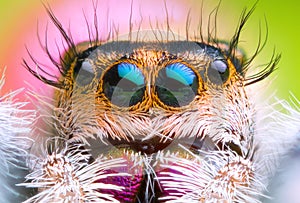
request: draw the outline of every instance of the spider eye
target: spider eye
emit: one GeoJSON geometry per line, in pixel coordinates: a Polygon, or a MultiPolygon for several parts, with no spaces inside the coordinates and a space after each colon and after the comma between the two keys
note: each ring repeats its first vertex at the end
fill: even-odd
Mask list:
{"type": "Polygon", "coordinates": [[[79,64],[81,65],[79,69],[78,67],[78,70],[74,71],[74,77],[77,85],[81,86],[85,86],[86,85],[91,84],[92,81],[95,76],[95,72],[91,64],[87,61],[83,61],[83,62],[79,64]]]}
{"type": "Polygon", "coordinates": [[[121,63],[117,64],[110,68],[105,74],[103,78],[103,92],[108,99],[114,104],[121,107],[129,107],[135,105],[143,100],[145,89],[145,81],[144,76],[140,69],[134,64],[126,62],[121,63]]]}
{"type": "Polygon", "coordinates": [[[227,81],[229,76],[229,68],[227,64],[224,60],[220,60],[219,59],[212,61],[208,70],[208,75],[210,82],[211,82],[215,84],[220,84],[220,85],[227,81]]]}
{"type": "Polygon", "coordinates": [[[222,74],[225,73],[228,68],[227,64],[222,60],[216,60],[211,63],[211,68],[215,69],[216,70],[220,73],[222,74]]]}
{"type": "Polygon", "coordinates": [[[118,64],[118,74],[120,78],[122,78],[126,79],[131,82],[136,84],[137,85],[143,85],[144,83],[144,77],[140,70],[136,67],[136,65],[128,63],[122,63],[118,64]]]}
{"type": "Polygon", "coordinates": [[[197,93],[198,87],[198,80],[196,75],[192,69],[182,63],[174,63],[168,65],[164,68],[159,71],[155,86],[157,95],[161,102],[169,106],[176,107],[184,106],[189,104],[194,98],[197,93]]]}

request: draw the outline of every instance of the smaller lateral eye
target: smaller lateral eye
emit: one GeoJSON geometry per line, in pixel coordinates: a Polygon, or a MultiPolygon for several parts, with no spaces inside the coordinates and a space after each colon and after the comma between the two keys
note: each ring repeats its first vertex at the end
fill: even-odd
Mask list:
{"type": "Polygon", "coordinates": [[[77,71],[77,72],[74,71],[75,80],[77,85],[79,86],[83,86],[87,85],[91,83],[95,76],[95,72],[91,64],[87,61],[83,61],[81,64],[80,68],[77,71]]]}
{"type": "Polygon", "coordinates": [[[169,106],[175,107],[179,107],[187,105],[194,99],[199,87],[198,83],[198,79],[194,71],[186,65],[178,62],[178,63],[169,64],[164,68],[159,71],[158,76],[156,80],[155,87],[157,95],[160,101],[169,106]]]}
{"type": "Polygon", "coordinates": [[[225,61],[221,60],[216,60],[211,63],[211,68],[215,69],[216,70],[220,73],[222,74],[225,73],[228,68],[228,67],[225,61]]]}
{"type": "Polygon", "coordinates": [[[134,64],[127,62],[123,62],[113,66],[107,71],[103,77],[103,92],[108,99],[114,104],[121,107],[129,107],[135,105],[143,100],[145,89],[145,81],[144,76],[140,69],[134,64]]]}
{"type": "Polygon", "coordinates": [[[217,59],[213,61],[210,64],[208,71],[208,75],[209,81],[215,84],[221,85],[222,84],[228,80],[229,74],[229,68],[225,60],[217,59]]]}

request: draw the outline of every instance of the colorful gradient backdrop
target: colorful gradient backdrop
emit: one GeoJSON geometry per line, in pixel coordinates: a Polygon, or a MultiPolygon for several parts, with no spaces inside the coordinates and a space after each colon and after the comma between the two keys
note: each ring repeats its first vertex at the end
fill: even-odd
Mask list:
{"type": "MultiPolygon", "coordinates": [[[[243,43],[241,43],[243,49],[250,54],[256,48],[259,26],[260,22],[264,34],[265,32],[265,25],[264,18],[266,17],[269,31],[268,42],[265,48],[256,61],[257,65],[267,62],[271,56],[275,47],[277,53],[282,53],[282,58],[279,64],[279,69],[273,75],[274,80],[272,90],[278,90],[278,96],[288,98],[290,92],[294,93],[300,99],[299,79],[300,71],[298,55],[300,44],[300,24],[299,5],[296,0],[289,0],[285,1],[279,0],[260,0],[254,13],[247,25],[242,36],[243,43]]],[[[40,0],[13,0],[9,1],[0,1],[0,70],[7,66],[7,74],[5,91],[25,86],[22,80],[26,80],[30,85],[39,86],[35,79],[26,72],[22,66],[22,57],[28,57],[25,47],[26,44],[30,49],[32,44],[37,44],[37,27],[43,33],[47,16],[44,8],[40,0]]],[[[249,9],[257,0],[222,0],[220,11],[218,18],[218,22],[221,26],[220,33],[226,33],[225,39],[232,36],[234,29],[237,24],[242,9],[247,6],[249,9]]],[[[70,7],[78,7],[89,4],[88,8],[92,8],[91,4],[81,0],[73,1],[48,0],[42,2],[48,2],[56,13],[62,16],[66,22],[72,22],[72,19],[82,18],[82,13],[78,11],[72,13],[68,12],[70,7]]],[[[182,9],[186,12],[189,8],[198,9],[200,13],[201,1],[195,0],[175,0],[169,1],[167,0],[168,10],[172,16],[172,22],[185,24],[185,16],[177,9],[182,9]]],[[[111,1],[116,3],[106,4],[99,0],[98,7],[102,7],[105,12],[109,12],[116,22],[120,18],[119,24],[126,22],[127,27],[129,5],[123,5],[124,1],[111,1]]],[[[141,1],[137,0],[132,2],[144,2],[138,4],[147,4],[148,8],[146,16],[153,15],[164,18],[164,14],[159,14],[159,8],[155,9],[156,3],[159,7],[163,6],[163,0],[141,1]]],[[[39,49],[34,49],[31,52],[33,56],[46,55],[39,49]]],[[[204,0],[204,4],[216,5],[218,1],[212,1],[204,0]]]]}

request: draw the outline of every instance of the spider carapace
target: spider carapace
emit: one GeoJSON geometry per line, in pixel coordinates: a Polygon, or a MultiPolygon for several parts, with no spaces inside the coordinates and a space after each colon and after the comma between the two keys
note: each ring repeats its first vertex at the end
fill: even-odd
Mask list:
{"type": "MultiPolygon", "coordinates": [[[[100,183],[115,186],[95,189],[98,193],[110,195],[121,202],[162,202],[181,198],[187,195],[196,201],[231,200],[245,200],[245,187],[254,194],[260,183],[254,177],[259,175],[253,169],[253,156],[254,152],[253,137],[255,128],[253,104],[250,103],[245,92],[246,81],[243,66],[245,57],[239,53],[231,54],[229,45],[222,44],[210,45],[203,42],[170,40],[168,41],[146,42],[115,41],[89,47],[81,52],[75,57],[70,57],[61,78],[60,88],[56,92],[57,109],[54,114],[55,134],[64,139],[63,144],[65,148],[63,153],[65,157],[81,154],[85,155],[81,168],[94,166],[94,176],[90,174],[95,184],[100,183]],[[99,157],[111,160],[121,159],[120,163],[103,169],[100,167],[103,160],[99,157]],[[99,171],[107,176],[97,178],[99,171]],[[224,183],[229,190],[220,190],[224,183]],[[193,175],[196,182],[190,182],[193,175]]],[[[51,174],[49,165],[53,164],[51,161],[44,165],[44,170],[51,174]]]]}

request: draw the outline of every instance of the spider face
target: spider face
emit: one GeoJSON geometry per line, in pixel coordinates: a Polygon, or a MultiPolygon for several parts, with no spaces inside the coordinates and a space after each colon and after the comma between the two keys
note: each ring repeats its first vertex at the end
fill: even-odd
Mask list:
{"type": "MultiPolygon", "coordinates": [[[[122,157],[129,161],[127,168],[113,169],[119,172],[121,171],[131,174],[132,178],[124,177],[108,178],[101,182],[117,185],[125,186],[125,191],[118,192],[106,191],[115,195],[120,202],[128,194],[128,203],[143,199],[147,202],[156,201],[169,195],[169,184],[163,185],[165,181],[173,175],[182,175],[180,170],[176,171],[169,166],[176,165],[172,160],[167,168],[164,164],[170,157],[184,158],[196,163],[195,157],[186,158],[192,155],[205,160],[211,152],[225,157],[234,155],[238,159],[251,159],[252,147],[252,139],[254,126],[252,105],[248,101],[244,88],[244,77],[237,66],[243,62],[226,55],[226,51],[214,46],[203,43],[188,41],[142,42],[118,41],[106,43],[86,49],[82,54],[74,58],[62,79],[64,83],[64,88],[58,91],[56,98],[58,102],[57,107],[62,111],[56,116],[57,127],[67,120],[71,123],[67,126],[57,128],[57,133],[66,138],[68,145],[82,143],[91,155],[89,163],[93,162],[100,156],[107,156],[115,158],[122,157]],[[140,160],[140,164],[132,163],[132,155],[140,160]],[[73,129],[69,132],[65,132],[61,129],[73,129]]],[[[251,167],[245,166],[248,171],[248,177],[252,176],[251,167]]],[[[249,184],[248,180],[236,180],[242,184],[249,184]]],[[[199,170],[206,170],[204,164],[199,166],[199,170]]],[[[237,164],[229,162],[229,166],[237,164]]]]}
{"type": "MultiPolygon", "coordinates": [[[[84,105],[81,100],[77,102],[78,97],[83,97],[94,102],[93,110],[100,126],[108,123],[107,118],[118,125],[109,124],[98,136],[111,138],[115,142],[120,139],[127,142],[136,141],[150,141],[151,148],[160,148],[158,143],[152,143],[152,139],[161,142],[166,142],[183,137],[197,137],[201,140],[205,135],[199,130],[191,133],[186,126],[183,130],[173,131],[176,127],[180,129],[185,125],[189,126],[190,122],[184,123],[177,127],[179,120],[185,115],[201,112],[198,116],[212,118],[214,113],[208,113],[216,101],[221,108],[226,109],[228,96],[228,92],[235,93],[236,97],[243,95],[245,101],[246,97],[244,91],[243,76],[237,72],[232,60],[227,56],[224,50],[202,43],[185,41],[157,42],[141,42],[135,43],[127,41],[111,42],[98,46],[90,48],[83,52],[83,57],[75,58],[69,67],[67,73],[64,78],[65,90],[58,94],[59,101],[72,101],[73,105],[84,105]]],[[[229,98],[235,96],[231,94],[229,98]]]]}
{"type": "Polygon", "coordinates": [[[207,41],[188,38],[184,40],[165,38],[161,31],[150,30],[154,37],[149,39],[145,38],[134,40],[130,37],[126,40],[115,40],[100,42],[98,38],[76,45],[50,10],[48,10],[50,17],[62,35],[69,49],[60,58],[59,62],[55,61],[46,46],[46,53],[62,75],[57,81],[41,67],[37,67],[44,75],[31,68],[25,61],[25,65],[31,73],[44,82],[56,88],[53,104],[49,104],[48,120],[51,135],[46,144],[43,155],[30,165],[33,172],[26,177],[27,182],[22,185],[38,189],[38,193],[27,201],[78,202],[188,202],[258,202],[264,188],[264,174],[269,173],[269,165],[264,163],[264,148],[259,147],[261,139],[265,134],[258,130],[257,109],[247,95],[246,86],[262,80],[272,72],[280,57],[274,58],[265,69],[249,77],[245,76],[249,65],[262,47],[258,47],[253,57],[248,59],[236,49],[242,28],[252,12],[253,8],[248,13],[244,11],[235,34],[228,44],[222,43],[209,35],[207,41]]]}

